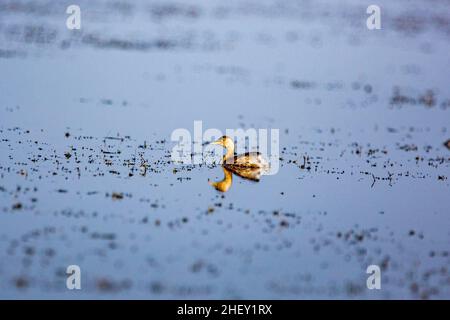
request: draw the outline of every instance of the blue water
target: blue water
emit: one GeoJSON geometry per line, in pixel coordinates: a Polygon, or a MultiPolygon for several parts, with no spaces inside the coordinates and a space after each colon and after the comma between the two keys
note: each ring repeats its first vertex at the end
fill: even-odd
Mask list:
{"type": "Polygon", "coordinates": [[[61,298],[65,299],[112,298],[188,298],[361,299],[404,298],[409,299],[450,298],[448,243],[450,239],[450,150],[443,145],[450,138],[449,113],[450,36],[449,3],[440,0],[430,7],[426,1],[381,1],[382,29],[370,31],[365,26],[367,4],[355,0],[337,4],[331,1],[229,1],[147,2],[80,1],[82,29],[74,32],[65,28],[65,2],[25,1],[20,6],[8,1],[0,4],[0,298],[61,298]],[[230,189],[222,194],[207,183],[224,177],[221,166],[181,166],[171,162],[172,131],[183,127],[193,133],[195,120],[202,120],[204,129],[251,128],[280,129],[280,172],[255,182],[234,176],[230,189]],[[81,267],[81,290],[66,289],[66,267],[74,264],[81,267]],[[381,290],[368,290],[366,268],[373,263],[381,268],[381,290]],[[148,165],[144,176],[141,160],[148,165]]]}

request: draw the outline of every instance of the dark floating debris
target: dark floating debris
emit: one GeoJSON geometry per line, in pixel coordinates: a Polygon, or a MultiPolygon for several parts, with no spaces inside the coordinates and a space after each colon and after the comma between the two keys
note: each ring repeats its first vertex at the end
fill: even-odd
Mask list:
{"type": "Polygon", "coordinates": [[[448,140],[443,144],[450,150],[450,139],[448,140]]]}
{"type": "Polygon", "coordinates": [[[14,283],[17,288],[20,289],[25,289],[29,287],[30,283],[29,279],[27,277],[23,276],[19,276],[14,279],[14,283]]]}
{"type": "Polygon", "coordinates": [[[116,200],[120,200],[124,198],[124,197],[123,193],[113,192],[112,195],[112,199],[116,200]]]}
{"type": "MultiPolygon", "coordinates": [[[[392,95],[390,99],[390,103],[391,107],[402,107],[406,105],[419,105],[423,106],[427,108],[432,108],[438,105],[438,102],[436,97],[436,93],[432,90],[427,90],[422,94],[418,96],[413,96],[410,94],[402,93],[399,87],[394,87],[392,95]]],[[[444,110],[446,101],[441,102],[441,106],[444,110]]]]}
{"type": "Polygon", "coordinates": [[[15,203],[12,207],[13,210],[18,210],[22,209],[23,206],[22,203],[18,202],[19,203],[15,203]]]}

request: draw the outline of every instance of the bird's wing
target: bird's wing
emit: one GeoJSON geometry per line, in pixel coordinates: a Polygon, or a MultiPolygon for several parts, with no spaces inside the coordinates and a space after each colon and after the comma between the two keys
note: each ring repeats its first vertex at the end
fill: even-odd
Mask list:
{"type": "Polygon", "coordinates": [[[251,167],[260,167],[264,165],[266,163],[261,154],[262,153],[256,152],[249,152],[234,157],[232,163],[226,163],[234,166],[251,167]]]}

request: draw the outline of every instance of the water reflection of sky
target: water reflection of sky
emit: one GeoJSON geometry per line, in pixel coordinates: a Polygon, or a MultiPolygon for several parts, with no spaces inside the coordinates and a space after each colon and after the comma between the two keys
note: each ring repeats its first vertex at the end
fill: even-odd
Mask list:
{"type": "Polygon", "coordinates": [[[442,145],[449,137],[449,6],[444,0],[429,8],[426,2],[382,2],[382,31],[368,31],[365,27],[365,4],[350,0],[344,5],[310,2],[195,2],[181,3],[82,1],[82,30],[74,33],[65,29],[64,3],[28,2],[20,6],[1,4],[0,43],[0,298],[101,298],[105,297],[148,298],[449,298],[448,250],[449,236],[448,200],[450,151],[442,145]],[[193,129],[193,120],[202,120],[204,128],[280,128],[282,159],[279,173],[257,183],[235,177],[227,193],[219,193],[207,183],[223,178],[222,167],[176,166],[170,162],[170,133],[177,128],[193,129]],[[65,267],[76,263],[82,268],[82,291],[76,292],[65,290],[65,267]],[[382,266],[382,291],[366,290],[366,267],[372,263],[382,266]],[[140,175],[141,158],[150,166],[145,176],[140,175]]]}

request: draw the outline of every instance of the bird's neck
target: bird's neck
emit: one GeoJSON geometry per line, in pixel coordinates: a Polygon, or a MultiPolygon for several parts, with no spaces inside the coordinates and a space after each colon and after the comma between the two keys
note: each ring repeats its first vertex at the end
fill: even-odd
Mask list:
{"type": "Polygon", "coordinates": [[[226,147],[226,153],[223,158],[224,161],[229,158],[232,157],[234,157],[234,145],[230,145],[226,147]]]}

